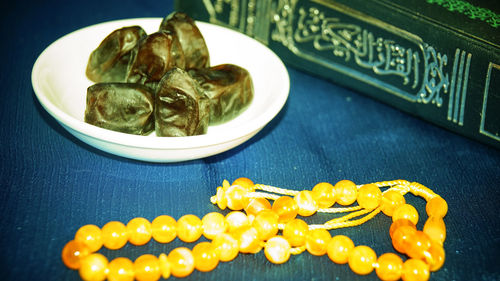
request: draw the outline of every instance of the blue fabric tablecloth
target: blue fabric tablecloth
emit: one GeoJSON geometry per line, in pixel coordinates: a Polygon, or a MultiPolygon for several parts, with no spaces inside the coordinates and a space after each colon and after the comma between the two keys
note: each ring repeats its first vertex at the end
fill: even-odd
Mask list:
{"type": "MultiPolygon", "coordinates": [[[[62,248],[83,224],[103,225],[112,220],[127,221],[135,217],[144,217],[150,220],[163,213],[177,218],[185,214],[203,215],[218,209],[208,201],[223,180],[245,176],[258,183],[300,190],[312,188],[316,183],[323,181],[334,183],[342,179],[349,179],[359,184],[385,180],[402,179],[423,183],[448,200],[446,261],[442,269],[431,274],[431,280],[500,280],[500,220],[497,213],[500,196],[500,151],[447,131],[360,94],[288,67],[292,87],[287,104],[273,121],[247,142],[227,152],[203,159],[180,163],[158,164],[130,160],[105,153],[87,145],[66,132],[41,106],[34,94],[31,84],[31,69],[37,57],[51,43],[65,34],[90,25],[116,19],[147,17],[163,17],[174,9],[171,1],[49,1],[11,1],[1,4],[3,13],[0,26],[2,36],[0,74],[1,109],[0,146],[2,159],[0,171],[0,263],[2,280],[79,280],[78,272],[65,268],[60,257],[62,248]]],[[[318,257],[305,253],[293,257],[284,265],[272,265],[261,252],[255,255],[240,254],[234,261],[222,263],[211,273],[194,272],[185,280],[371,280],[376,278],[375,272],[365,277],[356,275],[346,265],[335,265],[326,256],[318,257]]],[[[388,233],[390,218],[381,214],[360,227],[331,231],[331,235],[344,234],[352,238],[356,245],[369,245],[379,254],[393,251],[388,233]]],[[[142,253],[161,254],[185,243],[177,241],[165,245],[152,242],[142,247],[128,246],[116,252],[102,250],[108,257],[125,256],[134,259],[142,253]]],[[[425,200],[408,195],[406,200],[416,206],[422,218],[418,227],[422,228],[425,217],[425,200]]],[[[328,215],[318,215],[312,220],[319,223],[330,219],[328,215]]]]}

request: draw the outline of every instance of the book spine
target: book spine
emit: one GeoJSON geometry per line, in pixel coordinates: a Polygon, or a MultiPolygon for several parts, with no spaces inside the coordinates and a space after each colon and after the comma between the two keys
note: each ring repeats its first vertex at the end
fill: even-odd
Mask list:
{"type": "Polygon", "coordinates": [[[175,9],[186,13],[196,19],[235,29],[262,42],[279,55],[286,64],[322,77],[355,90],[452,131],[500,148],[500,52],[498,46],[460,32],[438,22],[401,9],[397,9],[379,1],[355,0],[187,0],[175,0],[175,9]]]}

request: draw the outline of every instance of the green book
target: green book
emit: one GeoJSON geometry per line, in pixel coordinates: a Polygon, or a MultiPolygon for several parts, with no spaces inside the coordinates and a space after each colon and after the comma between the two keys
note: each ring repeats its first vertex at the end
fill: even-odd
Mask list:
{"type": "Polygon", "coordinates": [[[268,46],[288,65],[317,75],[367,95],[457,133],[500,148],[500,11],[496,1],[464,0],[201,0],[175,0],[175,10],[184,12],[195,19],[235,29],[256,39],[268,46]]]}

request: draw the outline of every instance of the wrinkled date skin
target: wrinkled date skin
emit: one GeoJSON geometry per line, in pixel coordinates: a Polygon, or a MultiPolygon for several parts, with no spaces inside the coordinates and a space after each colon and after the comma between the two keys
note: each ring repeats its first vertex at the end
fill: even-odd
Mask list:
{"type": "Polygon", "coordinates": [[[88,87],[87,94],[85,115],[84,122],[103,128],[125,133],[140,135],[146,135],[154,130],[154,96],[150,88],[140,84],[122,83],[99,83],[88,87]]]}
{"type": "Polygon", "coordinates": [[[130,68],[127,80],[127,82],[134,83],[138,83],[150,86],[154,89],[166,72],[175,67],[184,68],[185,66],[185,61],[183,52],[178,39],[175,35],[167,31],[160,31],[151,34],[139,42],[136,55],[130,68]]]}
{"type": "Polygon", "coordinates": [[[195,80],[184,70],[177,68],[172,68],[162,79],[158,85],[156,93],[155,126],[156,135],[163,137],[173,137],[199,135],[207,133],[210,111],[210,106],[208,98],[195,80]]]}
{"type": "Polygon", "coordinates": [[[87,77],[94,82],[125,82],[128,72],[128,68],[134,56],[133,51],[139,41],[147,36],[146,32],[139,26],[131,26],[118,29],[109,34],[91,54],[87,65],[86,72],[87,77]]]}
{"type": "Polygon", "coordinates": [[[169,31],[175,34],[178,38],[184,54],[186,63],[185,69],[202,68],[206,68],[210,66],[210,61],[209,52],[204,38],[192,18],[184,13],[178,12],[173,12],[164,18],[160,26],[160,30],[169,31]]]}
{"type": "Polygon", "coordinates": [[[214,125],[226,122],[232,120],[248,107],[252,100],[254,95],[253,83],[249,72],[245,69],[236,65],[230,64],[223,64],[209,68],[189,70],[189,73],[201,86],[210,100],[210,125],[214,125]]]}

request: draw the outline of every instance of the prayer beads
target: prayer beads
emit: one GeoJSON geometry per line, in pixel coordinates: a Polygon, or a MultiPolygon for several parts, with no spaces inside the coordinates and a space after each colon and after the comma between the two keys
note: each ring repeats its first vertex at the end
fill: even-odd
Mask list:
{"type": "Polygon", "coordinates": [[[307,223],[300,219],[295,219],[290,221],[285,225],[285,226],[283,230],[283,236],[288,240],[291,245],[295,247],[304,245],[306,240],[306,236],[309,230],[308,227],[307,223]]]}
{"type": "MultiPolygon", "coordinates": [[[[191,251],[187,248],[183,247],[180,247],[175,249],[170,252],[167,258],[168,262],[170,265],[170,270],[172,275],[176,277],[186,277],[194,271],[195,265],[195,260],[191,251]]],[[[157,280],[156,278],[152,280],[157,280]]]]}
{"type": "Polygon", "coordinates": [[[376,254],[371,248],[367,246],[362,245],[356,247],[352,249],[349,255],[348,260],[349,267],[356,273],[361,275],[365,275],[371,273],[374,269],[373,265],[377,259],[376,254]]]}
{"type": "Polygon", "coordinates": [[[298,214],[302,216],[310,216],[314,214],[318,209],[319,208],[318,204],[313,197],[313,193],[311,191],[307,190],[303,190],[298,193],[295,198],[294,198],[297,203],[298,207],[298,214]]]}
{"type": "Polygon", "coordinates": [[[193,247],[192,251],[195,267],[198,271],[207,272],[212,270],[219,264],[219,259],[213,245],[209,242],[202,242],[193,247]]]}
{"type": "Polygon", "coordinates": [[[175,239],[177,232],[177,223],[174,218],[166,215],[161,215],[154,219],[151,224],[152,230],[152,236],[154,240],[160,243],[168,243],[175,239]]]}
{"type": "Polygon", "coordinates": [[[134,280],[135,271],[134,270],[134,264],[130,259],[122,257],[118,257],[109,262],[108,267],[107,279],[111,281],[117,281],[134,280]]]}
{"type": "Polygon", "coordinates": [[[316,201],[317,201],[319,208],[328,208],[335,204],[336,196],[334,186],[329,183],[323,182],[322,182],[315,185],[312,190],[313,196],[316,201]]]}
{"type": "Polygon", "coordinates": [[[140,281],[157,280],[161,277],[160,264],[159,260],[156,256],[149,254],[145,254],[140,256],[134,261],[133,266],[135,278],[140,281]]]}
{"type": "Polygon", "coordinates": [[[314,229],[308,232],[306,236],[306,248],[309,253],[313,255],[320,256],[326,254],[327,250],[327,245],[331,237],[330,233],[325,229],[317,228],[319,229],[314,229]]]}
{"type": "Polygon", "coordinates": [[[267,241],[264,252],[269,261],[276,264],[281,264],[289,260],[291,246],[287,240],[280,236],[274,236],[267,241]]]}
{"type": "Polygon", "coordinates": [[[128,239],[128,235],[126,226],[122,223],[117,221],[112,221],[105,224],[102,228],[101,232],[102,238],[102,242],[105,247],[112,250],[120,249],[127,243],[128,239]]]}
{"type": "Polygon", "coordinates": [[[287,262],[291,256],[306,251],[315,256],[327,255],[334,264],[347,264],[355,274],[366,275],[374,271],[381,280],[388,281],[401,279],[405,281],[428,280],[432,271],[440,270],[445,260],[443,244],[446,237],[446,229],[443,218],[449,210],[446,201],[422,185],[405,181],[382,182],[357,186],[351,181],[343,180],[334,185],[323,182],[316,185],[313,190],[294,191],[256,184],[245,178],[239,178],[231,185],[225,180],[210,201],[223,209],[227,207],[231,210],[226,216],[216,212],[208,213],[201,219],[191,213],[176,220],[168,215],[160,215],[151,222],[144,218],[133,218],[126,225],[115,220],[106,224],[101,229],[94,225],[85,225],[76,232],[75,237],[64,246],[61,255],[63,262],[67,267],[78,271],[82,280],[159,280],[162,276],[165,280],[172,275],[176,277],[186,277],[194,271],[207,272],[213,270],[222,262],[232,261],[240,254],[256,254],[263,249],[264,255],[271,263],[280,264],[287,262]],[[331,236],[328,230],[360,225],[380,212],[392,217],[389,235],[395,250],[408,256],[406,262],[394,253],[386,253],[378,256],[372,248],[364,245],[356,246],[349,237],[342,235],[331,236]],[[121,249],[127,242],[138,246],[146,244],[152,238],[159,243],[168,243],[177,238],[188,243],[198,240],[202,235],[210,241],[199,242],[191,249],[184,247],[175,248],[171,252],[158,255],[145,254],[132,261],[121,256],[110,261],[97,251],[103,246],[111,250],[121,249]],[[422,231],[415,228],[419,218],[417,210],[406,202],[403,195],[408,192],[415,194],[426,194],[428,218],[422,231]],[[310,225],[296,216],[311,216],[317,212],[328,213],[352,212],[319,225],[310,225]],[[358,206],[339,208],[330,208],[336,203],[345,206],[355,202],[358,206]],[[379,187],[389,187],[383,193],[379,187]]]}
{"type": "Polygon", "coordinates": [[[335,186],[335,191],[337,198],[337,203],[344,206],[350,205],[356,201],[357,197],[357,188],[353,181],[345,180],[340,180],[335,186]]]}
{"type": "Polygon", "coordinates": [[[392,190],[388,190],[382,195],[381,204],[381,208],[382,212],[388,216],[392,216],[396,208],[406,203],[404,196],[397,191],[392,190]]]}
{"type": "Polygon", "coordinates": [[[225,220],[225,218],[222,214],[215,212],[211,212],[203,217],[202,222],[203,235],[208,239],[212,239],[216,237],[218,234],[223,233],[225,232],[227,228],[227,224],[225,220]]]}
{"type": "Polygon", "coordinates": [[[400,206],[399,206],[395,209],[393,214],[392,217],[393,221],[395,221],[399,219],[407,219],[411,221],[415,226],[418,222],[419,216],[417,210],[412,205],[408,204],[404,204],[400,206]]]}
{"type": "Polygon", "coordinates": [[[199,239],[203,233],[202,225],[202,221],[194,215],[189,214],[181,217],[177,222],[177,235],[179,239],[185,242],[193,242],[199,239]]]}
{"type": "Polygon", "coordinates": [[[292,198],[288,196],[283,196],[274,201],[274,202],[272,206],[272,211],[274,211],[279,217],[279,222],[285,223],[293,219],[297,216],[299,210],[299,206],[297,202],[292,198]]]}
{"type": "Polygon", "coordinates": [[[129,241],[132,244],[138,246],[148,243],[152,236],[151,224],[148,220],[144,218],[139,217],[133,219],[129,221],[126,227],[128,235],[129,241]]]}
{"type": "Polygon", "coordinates": [[[108,259],[100,253],[93,253],[89,255],[82,258],[80,262],[79,273],[80,277],[84,280],[103,280],[106,278],[108,265],[108,259]]]}
{"type": "Polygon", "coordinates": [[[67,267],[72,269],[76,269],[80,268],[81,264],[80,260],[89,254],[89,250],[87,246],[86,246],[82,243],[75,240],[71,240],[71,241],[67,243],[64,247],[62,251],[62,259],[64,263],[67,267]]]}
{"type": "Polygon", "coordinates": [[[263,210],[258,214],[253,221],[252,226],[256,228],[258,235],[259,239],[266,240],[276,235],[279,231],[278,226],[278,222],[279,216],[271,210],[263,210]]]}
{"type": "Polygon", "coordinates": [[[349,255],[351,251],[354,247],[354,244],[350,238],[346,236],[342,235],[336,235],[328,242],[327,249],[327,253],[329,258],[334,262],[338,264],[344,264],[348,262],[349,255]]]}
{"type": "Polygon", "coordinates": [[[94,225],[85,225],[79,229],[75,235],[75,236],[74,240],[78,242],[82,243],[86,245],[90,252],[94,252],[98,250],[102,247],[103,243],[102,242],[102,232],[100,228],[94,225]]]}
{"type": "Polygon", "coordinates": [[[397,255],[393,253],[385,253],[378,258],[377,263],[376,273],[378,277],[382,280],[387,281],[395,281],[400,279],[402,273],[403,263],[402,259],[397,255]]]}
{"type": "Polygon", "coordinates": [[[368,184],[361,186],[358,191],[358,194],[357,201],[359,205],[360,206],[365,209],[371,210],[376,208],[380,205],[382,194],[382,193],[378,187],[372,184],[368,184]]]}
{"type": "Polygon", "coordinates": [[[429,217],[425,224],[424,225],[423,231],[433,240],[441,244],[443,244],[443,243],[446,238],[446,229],[445,224],[442,218],[436,217],[429,217]]]}

